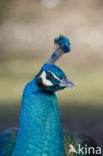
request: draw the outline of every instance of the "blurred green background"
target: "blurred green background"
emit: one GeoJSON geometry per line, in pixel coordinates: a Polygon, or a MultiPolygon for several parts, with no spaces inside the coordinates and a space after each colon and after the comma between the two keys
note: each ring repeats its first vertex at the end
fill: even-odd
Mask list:
{"type": "Polygon", "coordinates": [[[31,0],[0,0],[0,131],[10,127],[18,126],[19,121],[20,107],[20,102],[22,94],[23,89],[27,82],[33,79],[33,77],[37,74],[41,67],[49,58],[54,49],[53,39],[60,34],[64,35],[70,39],[72,49],[70,54],[63,56],[57,64],[66,74],[69,79],[76,85],[76,89],[66,89],[57,93],[59,106],[61,114],[61,118],[64,129],[69,131],[73,133],[77,133],[86,134],[91,136],[95,138],[99,145],[103,145],[103,38],[103,1],[101,0],[31,0]]]}

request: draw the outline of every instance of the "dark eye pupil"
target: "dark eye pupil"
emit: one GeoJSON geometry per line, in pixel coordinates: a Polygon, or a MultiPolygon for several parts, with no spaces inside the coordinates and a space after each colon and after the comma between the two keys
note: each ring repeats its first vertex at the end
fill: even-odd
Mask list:
{"type": "Polygon", "coordinates": [[[53,76],[51,73],[47,73],[46,75],[46,79],[50,80],[54,77],[53,76]]]}

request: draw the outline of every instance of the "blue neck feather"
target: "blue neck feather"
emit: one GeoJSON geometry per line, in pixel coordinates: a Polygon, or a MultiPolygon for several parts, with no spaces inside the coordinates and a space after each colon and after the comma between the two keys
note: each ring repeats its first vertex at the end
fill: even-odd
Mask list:
{"type": "Polygon", "coordinates": [[[22,98],[21,106],[21,110],[20,121],[19,130],[15,147],[12,155],[15,156],[61,156],[65,156],[64,143],[63,137],[61,124],[59,112],[57,103],[57,99],[55,93],[49,94],[44,92],[44,93],[39,91],[36,82],[37,77],[35,77],[32,81],[27,84],[24,90],[22,98]]]}

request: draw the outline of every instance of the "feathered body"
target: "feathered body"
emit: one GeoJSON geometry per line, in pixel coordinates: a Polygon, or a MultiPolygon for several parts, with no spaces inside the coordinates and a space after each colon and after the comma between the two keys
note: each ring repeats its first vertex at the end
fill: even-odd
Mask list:
{"type": "Polygon", "coordinates": [[[61,156],[65,155],[64,147],[64,143],[63,138],[61,125],[59,113],[57,103],[56,95],[53,93],[49,93],[38,91],[38,88],[36,82],[37,77],[34,77],[36,78],[32,81],[25,87],[22,99],[21,113],[20,118],[20,123],[17,141],[16,142],[16,146],[13,153],[13,156],[21,156],[26,155],[30,156],[35,155],[39,156],[44,155],[49,155],[53,156],[54,150],[56,155],[61,156]],[[55,144],[55,146],[51,146],[54,144],[55,144]],[[51,136],[52,133],[52,138],[51,136]]]}
{"type": "MultiPolygon", "coordinates": [[[[81,135],[75,135],[65,132],[63,134],[64,138],[64,142],[65,148],[66,156],[84,156],[84,154],[79,155],[76,153],[71,152],[70,154],[69,150],[70,152],[70,145],[74,145],[73,146],[77,151],[78,149],[78,142],[82,147],[86,145],[85,144],[89,147],[94,147],[96,150],[97,145],[95,141],[96,140],[94,140],[91,138],[87,136],[81,135]]],[[[17,135],[18,131],[19,130],[15,128],[11,128],[13,129],[9,129],[4,131],[0,134],[0,156],[12,156],[12,153],[16,144],[17,135]]],[[[96,155],[97,154],[85,154],[85,156],[101,156],[100,154],[96,155]]],[[[51,156],[51,152],[50,155],[51,156]]]]}
{"type": "Polygon", "coordinates": [[[60,37],[55,39],[55,43],[58,45],[58,49],[54,52],[49,61],[45,64],[43,66],[40,71],[34,79],[28,83],[24,89],[21,104],[21,109],[19,129],[10,129],[5,131],[0,134],[0,156],[78,156],[78,154],[76,153],[69,153],[70,147],[70,145],[72,145],[76,148],[79,142],[82,145],[86,143],[88,146],[93,145],[93,147],[96,147],[95,141],[92,139],[88,137],[82,136],[76,136],[71,134],[65,133],[62,132],[62,129],[60,117],[57,101],[57,98],[55,92],[59,90],[66,88],[64,87],[69,87],[74,88],[74,84],[68,80],[67,79],[63,71],[58,67],[53,64],[57,61],[57,60],[62,54],[67,52],[70,51],[70,47],[69,40],[62,36],[58,36],[60,37]]]}

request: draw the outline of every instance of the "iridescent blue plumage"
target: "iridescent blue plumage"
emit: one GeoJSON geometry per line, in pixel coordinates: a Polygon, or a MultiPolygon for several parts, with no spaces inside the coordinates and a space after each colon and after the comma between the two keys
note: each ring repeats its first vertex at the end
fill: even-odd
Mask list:
{"type": "Polygon", "coordinates": [[[50,156],[48,155],[55,156],[65,156],[65,152],[64,145],[62,130],[59,112],[57,104],[57,100],[54,91],[50,92],[49,93],[47,88],[40,89],[37,84],[38,77],[40,76],[42,71],[46,70],[51,71],[56,74],[60,72],[64,76],[63,72],[57,67],[54,65],[49,65],[45,64],[41,69],[41,71],[32,81],[27,84],[24,90],[22,99],[21,108],[20,123],[18,135],[16,143],[16,146],[13,153],[13,156],[20,156],[25,155],[30,156],[34,155],[40,156],[45,155],[50,156]]]}
{"type": "Polygon", "coordinates": [[[62,78],[66,78],[66,76],[64,72],[58,67],[55,65],[50,65],[46,63],[42,66],[41,70],[44,71],[42,70],[49,71],[50,71],[54,73],[57,77],[62,78]]]}
{"type": "Polygon", "coordinates": [[[69,144],[72,144],[77,147],[78,141],[82,144],[85,143],[89,145],[93,143],[93,146],[96,145],[94,141],[88,137],[82,136],[77,136],[70,134],[67,133],[63,134],[62,129],[57,101],[57,98],[55,92],[59,90],[66,88],[64,87],[69,87],[74,88],[74,84],[67,79],[66,76],[62,70],[54,64],[63,54],[69,52],[70,50],[70,44],[68,39],[61,35],[53,41],[56,43],[58,47],[51,57],[48,62],[43,65],[40,71],[34,78],[34,79],[27,84],[24,89],[21,104],[21,109],[19,129],[10,129],[5,131],[0,134],[0,156],[71,156],[69,155],[75,156],[79,156],[73,153],[69,154],[68,152],[69,148],[69,144]],[[65,142],[65,147],[64,145],[65,142]]]}
{"type": "Polygon", "coordinates": [[[61,48],[64,52],[65,53],[70,52],[71,49],[69,39],[63,36],[64,35],[59,35],[59,37],[54,39],[54,42],[57,46],[58,44],[60,49],[61,48]]]}
{"type": "Polygon", "coordinates": [[[48,62],[48,64],[53,64],[64,54],[70,52],[71,49],[69,39],[63,36],[64,35],[59,35],[59,37],[54,39],[54,42],[57,48],[52,55],[48,62]]]}

